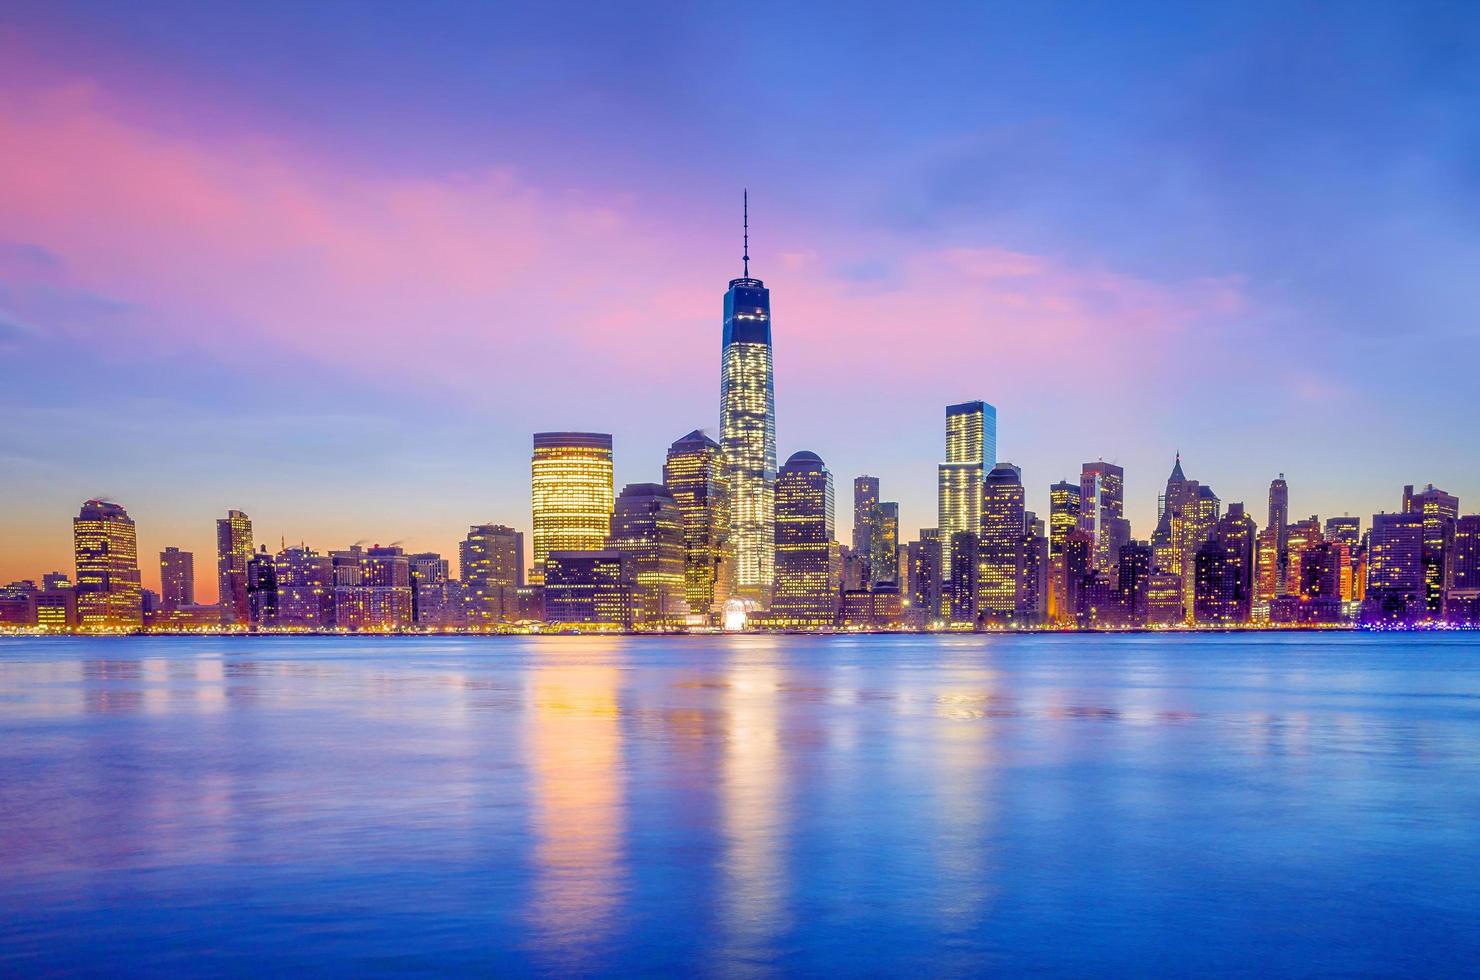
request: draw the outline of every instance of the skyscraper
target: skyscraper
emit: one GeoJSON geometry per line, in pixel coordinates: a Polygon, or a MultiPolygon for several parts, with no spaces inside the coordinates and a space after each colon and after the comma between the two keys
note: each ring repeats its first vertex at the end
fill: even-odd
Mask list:
{"type": "Polygon", "coordinates": [[[1455,524],[1459,517],[1459,498],[1429,484],[1421,491],[1415,493],[1411,485],[1404,487],[1403,512],[1422,514],[1424,521],[1423,559],[1425,583],[1425,602],[1428,618],[1437,619],[1443,614],[1443,595],[1449,584],[1450,564],[1453,556],[1455,524]]]}
{"type": "Polygon", "coordinates": [[[475,628],[487,629],[500,623],[517,619],[514,595],[516,588],[523,584],[523,534],[508,526],[492,524],[472,525],[465,539],[459,546],[459,571],[463,588],[463,602],[468,624],[475,628]]]}
{"type": "Polygon", "coordinates": [[[1020,580],[1022,575],[1025,525],[1023,488],[1019,468],[1010,463],[997,463],[984,479],[981,515],[981,541],[978,553],[977,614],[1001,625],[1013,622],[1017,609],[1020,580]]]}
{"type": "Polygon", "coordinates": [[[866,563],[872,561],[873,555],[871,535],[874,518],[874,508],[880,499],[880,480],[876,477],[864,475],[855,478],[853,486],[853,525],[851,543],[851,550],[853,554],[861,556],[866,563]]]}
{"type": "Polygon", "coordinates": [[[217,520],[218,596],[222,624],[238,624],[244,627],[250,622],[251,615],[246,586],[246,564],[253,554],[253,536],[252,523],[246,514],[238,510],[229,510],[226,518],[217,520]]]}
{"type": "Polygon", "coordinates": [[[834,536],[834,501],[831,475],[817,454],[803,451],[793,454],[779,472],[776,483],[775,536],[775,588],[770,610],[775,625],[796,628],[816,628],[831,625],[836,615],[837,596],[831,587],[829,546],[834,536]]]}
{"type": "Polygon", "coordinates": [[[899,506],[897,502],[877,501],[870,508],[868,541],[870,545],[869,566],[869,585],[871,589],[886,587],[897,587],[899,583],[898,541],[899,537],[899,506]]]}
{"type": "Polygon", "coordinates": [[[534,434],[531,467],[533,549],[534,569],[532,581],[543,582],[543,565],[547,553],[554,550],[603,550],[610,530],[610,519],[614,502],[612,435],[603,433],[575,432],[546,432],[534,434]]]}
{"type": "Polygon", "coordinates": [[[683,519],[685,558],[685,592],[690,615],[706,619],[717,616],[733,590],[735,562],[731,529],[731,502],[729,470],[720,445],[696,429],[670,445],[664,467],[664,482],[678,506],[683,519]]]}
{"type": "Polygon", "coordinates": [[[1366,596],[1361,613],[1362,621],[1374,624],[1410,625],[1426,614],[1423,550],[1425,528],[1423,513],[1412,513],[1374,515],[1368,539],[1366,596]]]}
{"type": "Polygon", "coordinates": [[[994,407],[981,400],[946,406],[946,461],[938,466],[938,523],[942,544],[942,573],[946,581],[950,581],[954,548],[951,543],[958,532],[979,535],[982,483],[986,461],[995,462],[996,444],[996,416],[994,407]]]}
{"type": "Polygon", "coordinates": [[[1092,560],[1094,569],[1108,573],[1116,564],[1115,547],[1124,530],[1119,524],[1123,519],[1124,471],[1122,467],[1101,460],[1083,464],[1080,485],[1081,507],[1079,528],[1089,534],[1094,542],[1092,560]]]}
{"type": "Polygon", "coordinates": [[[743,277],[731,280],[725,296],[721,380],[721,447],[731,470],[732,532],[735,543],[737,595],[763,604],[769,601],[774,579],[776,448],[770,295],[763,282],[748,274],[748,201],[746,197],[743,277]]]}
{"type": "Polygon", "coordinates": [[[1276,581],[1282,584],[1276,589],[1276,595],[1282,591],[1287,565],[1287,530],[1289,519],[1288,487],[1282,472],[1271,482],[1268,493],[1268,518],[1267,527],[1273,530],[1275,542],[1276,581]]]}
{"type": "Polygon", "coordinates": [[[177,547],[167,547],[160,553],[161,597],[162,609],[169,613],[182,606],[195,605],[193,553],[182,551],[177,547]]]}
{"type": "Polygon", "coordinates": [[[77,604],[79,625],[84,630],[136,629],[142,625],[142,591],[137,560],[137,544],[134,522],[120,504],[94,499],[85,502],[73,522],[77,604]]]}
{"type": "Polygon", "coordinates": [[[1454,541],[1454,555],[1451,565],[1450,587],[1446,597],[1445,615],[1447,622],[1480,626],[1480,515],[1465,515],[1456,522],[1454,541]]]}
{"type": "Polygon", "coordinates": [[[674,629],[682,626],[688,613],[688,604],[685,591],[685,555],[683,518],[678,505],[667,488],[660,484],[645,483],[626,485],[616,501],[610,524],[609,548],[630,556],[632,575],[644,627],[655,629],[674,629]]]}

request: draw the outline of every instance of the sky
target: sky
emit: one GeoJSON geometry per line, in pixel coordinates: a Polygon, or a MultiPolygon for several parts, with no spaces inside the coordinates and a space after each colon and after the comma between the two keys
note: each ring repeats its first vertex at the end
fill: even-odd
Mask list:
{"type": "Polygon", "coordinates": [[[564,428],[614,433],[617,484],[658,480],[666,445],[692,429],[717,429],[722,292],[740,270],[740,189],[751,195],[751,270],[772,288],[778,453],[818,452],[837,481],[839,539],[847,540],[853,476],[879,475],[908,535],[933,524],[946,403],[982,398],[998,407],[998,458],[1021,465],[1030,507],[1047,512],[1047,487],[1100,457],[1126,467],[1127,514],[1143,538],[1177,450],[1187,473],[1264,520],[1268,480],[1286,474],[1293,517],[1396,510],[1404,483],[1434,483],[1480,508],[1480,8],[1472,4],[704,4],[78,3],[11,0],[0,15],[0,582],[71,568],[70,520],[87,497],[115,498],[136,518],[146,585],[158,581],[155,553],[169,544],[195,551],[199,597],[213,597],[214,520],[233,507],[252,515],[259,542],[390,543],[452,555],[470,523],[529,525],[530,433],[564,428]]]}

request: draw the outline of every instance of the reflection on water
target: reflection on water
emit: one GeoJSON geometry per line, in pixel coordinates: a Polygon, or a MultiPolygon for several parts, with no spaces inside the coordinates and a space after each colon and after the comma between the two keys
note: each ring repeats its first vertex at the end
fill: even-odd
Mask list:
{"type": "MultiPolygon", "coordinates": [[[[585,959],[613,930],[621,896],[624,856],[622,851],[624,770],[619,695],[620,671],[612,666],[562,665],[557,650],[546,650],[531,670],[529,752],[532,773],[533,859],[536,877],[529,924],[540,936],[539,945],[555,954],[563,970],[590,970],[600,965],[585,959]]],[[[585,648],[583,652],[604,659],[610,650],[585,648]]]]}
{"type": "Polygon", "coordinates": [[[0,972],[310,971],[332,962],[351,972],[838,974],[1114,973],[1460,974],[1480,948],[1480,648],[1467,636],[499,638],[0,639],[0,972]]]}

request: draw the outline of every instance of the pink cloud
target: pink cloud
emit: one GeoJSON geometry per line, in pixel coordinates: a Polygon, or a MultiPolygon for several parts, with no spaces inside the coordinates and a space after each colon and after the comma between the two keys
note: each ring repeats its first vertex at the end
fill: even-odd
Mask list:
{"type": "MultiPolygon", "coordinates": [[[[557,359],[569,384],[608,375],[615,363],[632,383],[671,377],[715,354],[720,289],[734,250],[726,228],[704,236],[693,229],[677,203],[610,204],[598,195],[544,189],[531,177],[504,169],[420,178],[373,176],[256,133],[188,139],[122,120],[85,81],[48,87],[0,107],[0,221],[9,236],[63,257],[70,285],[120,299],[141,311],[139,343],[191,344],[223,358],[239,357],[244,345],[364,372],[396,372],[497,399],[523,396],[487,392],[488,364],[557,359]]],[[[903,254],[887,284],[866,286],[826,271],[870,256],[816,234],[784,230],[771,284],[776,291],[778,361],[791,370],[853,375],[977,376],[990,366],[1008,385],[1092,378],[1113,367],[1156,357],[1161,342],[1208,318],[1234,316],[1244,306],[1237,282],[1218,280],[1167,285],[998,247],[956,247],[903,254]]],[[[752,271],[768,274],[758,254],[752,271]]]]}

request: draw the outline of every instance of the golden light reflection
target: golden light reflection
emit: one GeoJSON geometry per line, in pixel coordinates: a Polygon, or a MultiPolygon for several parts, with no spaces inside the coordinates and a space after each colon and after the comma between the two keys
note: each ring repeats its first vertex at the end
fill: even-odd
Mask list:
{"type": "Polygon", "coordinates": [[[781,724],[777,704],[784,679],[776,664],[778,642],[774,638],[735,638],[724,702],[728,724],[721,791],[723,830],[726,848],[723,862],[722,917],[729,956],[744,963],[771,960],[770,945],[787,926],[786,830],[785,763],[778,732],[781,724]]]}
{"type": "Polygon", "coordinates": [[[936,832],[933,836],[935,866],[943,884],[932,891],[940,903],[936,915],[952,929],[968,928],[982,921],[993,894],[989,847],[996,810],[992,796],[991,778],[996,761],[993,745],[995,726],[1017,709],[1001,689],[996,673],[982,663],[988,657],[979,643],[948,643],[941,666],[944,680],[934,691],[934,743],[926,757],[934,767],[936,832]]]}
{"type": "MultiPolygon", "coordinates": [[[[625,879],[622,848],[624,793],[621,720],[618,687],[622,672],[614,665],[558,662],[554,655],[571,651],[563,648],[532,672],[530,747],[534,808],[533,823],[537,841],[533,857],[535,875],[531,911],[532,926],[542,939],[542,946],[560,955],[563,969],[580,969],[595,944],[613,930],[625,879]]],[[[609,643],[595,638],[582,654],[601,653],[595,645],[609,643]]]]}

